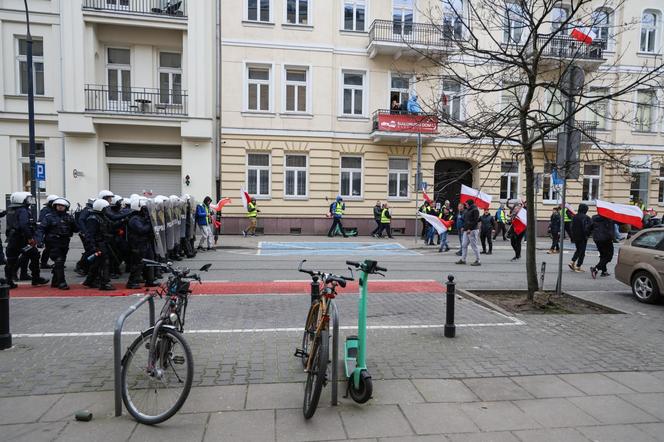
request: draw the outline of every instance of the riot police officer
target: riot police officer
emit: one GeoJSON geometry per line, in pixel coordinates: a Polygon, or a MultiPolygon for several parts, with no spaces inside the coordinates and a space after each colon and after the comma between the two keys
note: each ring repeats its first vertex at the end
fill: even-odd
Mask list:
{"type": "Polygon", "coordinates": [[[29,206],[35,202],[32,196],[29,192],[14,192],[10,198],[10,205],[7,216],[7,229],[6,233],[8,242],[6,254],[7,258],[7,264],[5,267],[5,275],[7,283],[12,289],[18,287],[13,281],[16,268],[18,264],[19,256],[23,255],[27,257],[29,261],[29,266],[32,273],[32,286],[47,284],[48,280],[40,277],[39,260],[39,250],[36,248],[35,231],[36,224],[29,206]]]}
{"type": "Polygon", "coordinates": [[[83,284],[88,287],[103,290],[115,290],[114,286],[110,284],[109,270],[110,248],[109,242],[112,236],[112,222],[105,216],[105,211],[109,206],[108,200],[98,199],[93,202],[92,212],[88,217],[86,221],[86,227],[85,238],[87,243],[87,247],[92,251],[92,255],[86,259],[92,260],[88,274],[83,284]]]}
{"type": "Polygon", "coordinates": [[[131,252],[129,264],[130,274],[126,287],[130,289],[140,288],[140,282],[144,279],[146,287],[155,286],[154,279],[154,273],[151,268],[143,267],[142,258],[154,259],[153,251],[150,243],[154,241],[154,233],[149,214],[146,205],[148,200],[144,198],[139,198],[131,201],[131,205],[132,215],[129,219],[127,230],[127,236],[128,242],[131,248],[131,252]]]}
{"type": "MultiPolygon", "coordinates": [[[[6,264],[6,260],[1,235],[0,236],[0,265],[4,265],[6,264]]],[[[2,210],[1,212],[0,210],[0,218],[1,218],[5,217],[7,213],[6,210],[2,210]]]]}
{"type": "Polygon", "coordinates": [[[63,198],[58,198],[52,201],[52,209],[39,224],[37,231],[37,240],[39,245],[45,244],[50,253],[50,257],[54,262],[52,274],[51,286],[62,290],[69,290],[69,286],[66,284],[64,269],[67,253],[68,253],[70,240],[74,233],[78,231],[78,227],[73,216],[68,213],[70,202],[63,198]]]}
{"type": "MultiPolygon", "coordinates": [[[[52,202],[60,197],[56,195],[49,195],[46,199],[46,203],[41,209],[39,213],[38,220],[38,224],[44,222],[46,215],[53,212],[52,202]]],[[[49,244],[46,244],[46,246],[43,250],[41,255],[40,264],[40,269],[50,269],[53,267],[48,264],[50,253],[49,244]]]]}
{"type": "Polygon", "coordinates": [[[74,271],[81,276],[86,276],[90,266],[87,258],[94,252],[88,247],[88,243],[85,238],[86,230],[86,220],[92,212],[92,206],[95,199],[93,198],[89,198],[85,206],[79,211],[75,215],[79,233],[79,237],[83,245],[84,249],[80,259],[77,263],[74,271]]]}

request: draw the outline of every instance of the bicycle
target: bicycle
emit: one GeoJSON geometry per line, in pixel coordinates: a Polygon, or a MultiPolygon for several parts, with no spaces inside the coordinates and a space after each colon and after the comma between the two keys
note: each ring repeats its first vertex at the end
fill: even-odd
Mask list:
{"type": "Polygon", "coordinates": [[[307,373],[303,404],[303,413],[305,418],[309,419],[315,414],[322,389],[328,380],[327,371],[329,360],[329,312],[337,294],[336,290],[337,286],[344,288],[347,281],[354,281],[353,277],[343,276],[317,271],[303,269],[302,265],[307,260],[302,260],[297,271],[309,274],[312,278],[312,301],[305,324],[302,341],[302,348],[296,349],[295,356],[301,358],[305,373],[307,373]],[[318,281],[323,283],[322,291],[318,281]]]}
{"type": "MultiPolygon", "coordinates": [[[[174,268],[172,263],[162,264],[153,260],[142,259],[145,265],[158,268],[171,274],[168,279],[153,291],[150,296],[165,298],[165,303],[154,326],[142,332],[127,349],[122,361],[122,396],[125,406],[134,419],[143,424],[154,425],[165,421],[174,415],[182,406],[187,398],[191,388],[194,369],[192,351],[183,336],[191,280],[202,284],[199,274],[190,274],[190,270],[185,268],[174,268]]],[[[205,264],[199,271],[203,272],[208,271],[212,264],[205,264]]]]}

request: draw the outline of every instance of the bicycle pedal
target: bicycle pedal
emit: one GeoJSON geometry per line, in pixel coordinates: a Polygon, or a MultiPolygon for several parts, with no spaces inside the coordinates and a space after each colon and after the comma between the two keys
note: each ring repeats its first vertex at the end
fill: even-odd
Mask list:
{"type": "Polygon", "coordinates": [[[185,361],[184,356],[175,356],[172,358],[172,362],[175,364],[181,365],[184,364],[185,361]]]}
{"type": "Polygon", "coordinates": [[[294,354],[295,357],[303,358],[307,358],[308,357],[308,353],[301,349],[296,349],[295,353],[294,354]]]}

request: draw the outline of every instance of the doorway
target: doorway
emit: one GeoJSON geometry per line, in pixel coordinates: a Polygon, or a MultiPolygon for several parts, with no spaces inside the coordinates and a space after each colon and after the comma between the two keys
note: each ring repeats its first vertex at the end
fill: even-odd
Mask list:
{"type": "Polygon", "coordinates": [[[473,183],[473,168],[472,164],[466,161],[458,160],[439,160],[435,163],[434,174],[434,200],[442,204],[445,200],[449,200],[453,209],[455,210],[460,200],[461,184],[472,187],[473,183]]]}

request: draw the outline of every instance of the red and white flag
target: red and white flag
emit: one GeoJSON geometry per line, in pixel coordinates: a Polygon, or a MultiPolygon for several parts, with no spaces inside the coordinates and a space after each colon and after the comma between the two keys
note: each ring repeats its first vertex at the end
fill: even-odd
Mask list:
{"type": "Polygon", "coordinates": [[[422,191],[424,200],[430,204],[431,205],[433,205],[433,201],[431,199],[427,194],[425,191],[422,191]]]}
{"type": "Polygon", "coordinates": [[[248,205],[251,200],[251,198],[244,188],[241,188],[241,195],[240,195],[245,211],[248,209],[248,205]]]}
{"type": "Polygon", "coordinates": [[[227,197],[217,201],[219,202],[215,205],[210,205],[210,209],[211,207],[215,212],[219,212],[224,206],[231,203],[232,202],[231,198],[227,197]]]}
{"type": "Polygon", "coordinates": [[[574,27],[571,31],[570,36],[576,40],[585,44],[590,45],[596,37],[596,35],[592,28],[583,26],[574,27]]]}
{"type": "Polygon", "coordinates": [[[597,213],[602,216],[622,224],[629,224],[638,229],[643,228],[643,212],[638,206],[630,205],[616,204],[600,200],[596,200],[597,213]]]}
{"type": "Polygon", "coordinates": [[[527,226],[527,211],[525,208],[521,208],[516,215],[512,221],[512,227],[515,233],[519,235],[526,230],[527,226]]]}
{"type": "Polygon", "coordinates": [[[443,220],[436,216],[419,212],[419,215],[423,218],[440,234],[450,229],[454,221],[448,220],[443,220]]]}
{"type": "Polygon", "coordinates": [[[469,187],[462,184],[461,189],[460,200],[462,204],[469,200],[473,200],[479,209],[488,209],[490,206],[492,200],[492,196],[475,189],[469,187]]]}
{"type": "Polygon", "coordinates": [[[567,209],[568,215],[569,213],[572,217],[576,215],[575,211],[573,209],[571,204],[566,202],[565,207],[567,209]]]}

